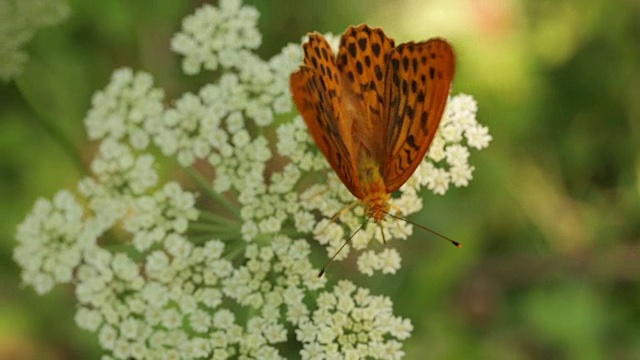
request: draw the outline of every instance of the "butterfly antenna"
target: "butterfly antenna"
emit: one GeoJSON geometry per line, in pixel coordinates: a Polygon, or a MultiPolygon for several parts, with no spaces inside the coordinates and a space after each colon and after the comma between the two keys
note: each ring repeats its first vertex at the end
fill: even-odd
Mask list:
{"type": "Polygon", "coordinates": [[[328,261],[323,267],[319,273],[318,278],[322,277],[327,267],[333,262],[336,257],[346,245],[359,231],[363,229],[363,228],[370,219],[372,217],[368,217],[360,226],[356,231],[352,233],[350,237],[344,241],[344,242],[341,246],[328,261]]]}
{"type": "Polygon", "coordinates": [[[402,217],[392,214],[388,212],[384,212],[388,215],[396,219],[401,220],[418,227],[431,233],[443,239],[448,241],[455,246],[461,249],[462,245],[462,244],[454,240],[450,239],[450,238],[431,229],[402,217]]]}

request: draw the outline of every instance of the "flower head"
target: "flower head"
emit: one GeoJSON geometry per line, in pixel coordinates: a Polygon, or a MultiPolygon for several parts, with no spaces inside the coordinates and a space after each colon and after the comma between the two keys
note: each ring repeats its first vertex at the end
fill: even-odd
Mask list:
{"type": "MultiPolygon", "coordinates": [[[[392,247],[372,246],[394,239],[406,239],[412,232],[412,225],[392,219],[363,226],[364,212],[333,172],[314,144],[300,116],[293,112],[288,78],[302,61],[301,46],[290,44],[269,60],[260,59],[254,51],[262,41],[256,26],[259,12],[237,0],[222,0],[218,6],[205,5],[183,20],[182,28],[172,39],[171,48],[182,57],[183,72],[217,71],[211,83],[166,103],[163,91],[155,86],[151,75],[124,68],[115,71],[109,84],[95,95],[84,123],[90,138],[99,143],[89,176],[80,180],[75,189],[59,191],[52,200],[39,199],[18,229],[14,258],[21,267],[23,281],[42,295],[58,284],[74,283],[78,306],[75,321],[82,328],[95,333],[107,358],[284,358],[291,354],[282,351],[295,337],[301,358],[400,358],[403,354],[401,343],[413,331],[409,320],[393,315],[392,300],[346,281],[332,282],[317,276],[318,270],[311,260],[312,245],[323,245],[329,257],[344,243],[344,239],[362,226],[336,260],[347,258],[351,250],[358,252],[357,269],[368,276],[395,273],[403,263],[399,252],[392,247]],[[180,164],[187,175],[175,174],[175,164],[180,164]]],[[[477,104],[469,95],[452,96],[428,157],[391,201],[405,216],[421,209],[420,189],[425,187],[440,195],[451,186],[466,186],[472,177],[470,148],[482,149],[492,138],[475,119],[477,104]]],[[[335,47],[339,38],[329,37],[335,47]]]]}

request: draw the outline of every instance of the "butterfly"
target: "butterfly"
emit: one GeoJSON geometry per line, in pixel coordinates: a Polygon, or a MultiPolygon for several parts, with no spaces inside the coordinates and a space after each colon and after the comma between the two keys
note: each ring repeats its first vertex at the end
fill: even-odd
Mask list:
{"type": "Polygon", "coordinates": [[[445,108],[455,70],[455,56],[452,46],[445,40],[436,38],[421,42],[410,42],[394,46],[394,40],[386,36],[382,29],[362,25],[348,28],[341,38],[337,57],[333,52],[327,40],[318,33],[309,34],[307,43],[303,44],[304,63],[289,79],[294,102],[303,118],[314,141],[342,182],[364,207],[367,216],[379,223],[389,214],[391,193],[397,190],[409,179],[423,159],[435,135],[445,108]]]}

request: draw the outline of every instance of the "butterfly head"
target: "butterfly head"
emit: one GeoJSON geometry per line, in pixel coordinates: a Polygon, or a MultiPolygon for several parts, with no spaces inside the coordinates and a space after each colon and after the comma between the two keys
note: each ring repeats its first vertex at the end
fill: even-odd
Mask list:
{"type": "Polygon", "coordinates": [[[375,191],[369,192],[360,200],[365,209],[367,217],[373,218],[376,222],[380,223],[386,216],[390,210],[390,202],[389,204],[390,194],[383,190],[385,189],[380,189],[380,191],[375,191]]]}

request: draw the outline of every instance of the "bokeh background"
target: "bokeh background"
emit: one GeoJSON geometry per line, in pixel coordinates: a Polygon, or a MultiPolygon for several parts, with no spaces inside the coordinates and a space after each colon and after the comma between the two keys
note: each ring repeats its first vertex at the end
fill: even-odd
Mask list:
{"type": "MultiPolygon", "coordinates": [[[[411,240],[395,244],[403,255],[403,270],[399,275],[361,278],[339,265],[333,270],[394,299],[396,314],[411,318],[416,330],[405,346],[408,359],[640,359],[640,3],[636,0],[469,0],[321,1],[245,0],[262,12],[259,27],[264,37],[260,55],[268,58],[309,31],[342,33],[348,25],[363,23],[381,27],[398,42],[442,36],[455,45],[458,60],[454,91],[472,94],[479,103],[479,121],[489,126],[494,139],[489,148],[472,154],[471,163],[477,167],[470,187],[450,190],[444,197],[425,193],[425,209],[411,218],[465,244],[459,251],[428,234],[415,231],[411,240]]],[[[59,25],[40,29],[25,48],[30,57],[21,76],[0,87],[0,359],[98,359],[100,352],[95,336],[75,327],[73,289],[60,287],[43,298],[20,286],[18,269],[11,258],[15,229],[38,197],[50,197],[60,188],[73,188],[96,149],[86,138],[82,123],[93,92],[104,87],[112,71],[124,65],[151,73],[170,99],[204,84],[208,78],[181,75],[179,58],[169,51],[169,37],[180,28],[180,20],[203,3],[198,1],[71,1],[69,17],[59,25]]]]}

